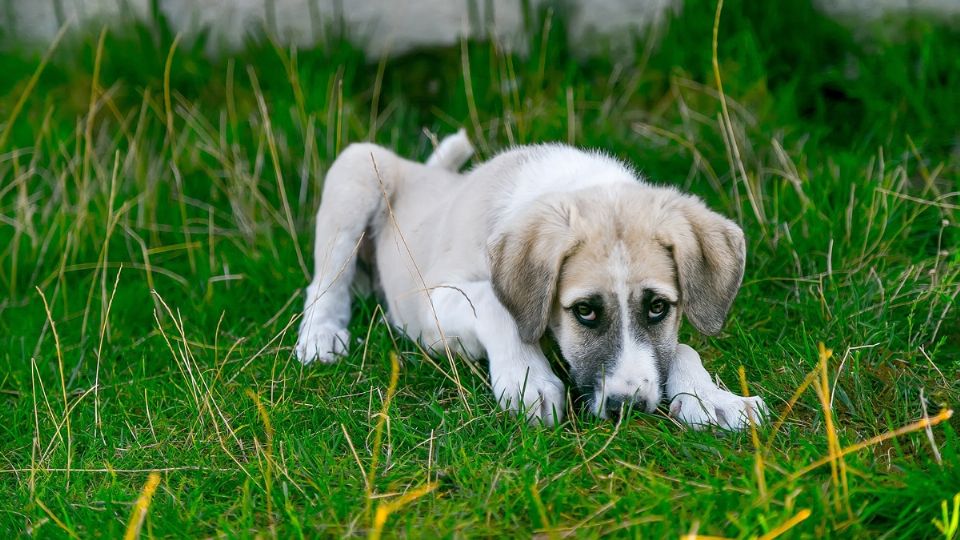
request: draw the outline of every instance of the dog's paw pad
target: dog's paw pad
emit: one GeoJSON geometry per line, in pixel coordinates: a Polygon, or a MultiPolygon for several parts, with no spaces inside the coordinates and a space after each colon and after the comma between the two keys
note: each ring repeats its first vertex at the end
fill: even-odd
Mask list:
{"type": "Polygon", "coordinates": [[[295,352],[298,359],[304,365],[309,364],[316,360],[325,363],[331,363],[347,353],[350,336],[348,330],[334,324],[317,324],[305,325],[301,327],[297,343],[295,347],[295,352]]]}

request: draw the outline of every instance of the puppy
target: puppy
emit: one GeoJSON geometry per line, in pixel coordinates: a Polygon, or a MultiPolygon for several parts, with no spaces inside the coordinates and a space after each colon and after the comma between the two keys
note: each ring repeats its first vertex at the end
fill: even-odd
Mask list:
{"type": "Polygon", "coordinates": [[[709,210],[700,200],[671,188],[650,185],[624,164],[604,154],[555,144],[511,148],[465,174],[457,172],[474,151],[463,131],[444,140],[425,164],[409,161],[373,143],[347,146],[329,170],[316,220],[315,273],[308,290],[295,353],[301,362],[332,362],[348,350],[351,291],[359,254],[368,253],[390,322],[437,354],[458,353],[472,358],[487,357],[492,387],[500,406],[548,425],[563,419],[564,385],[552,371],[539,342],[548,331],[558,343],[574,383],[594,415],[615,418],[626,407],[652,412],[666,395],[672,416],[694,427],[714,425],[736,430],[760,421],[766,408],[760,397],[741,397],[718,387],[705,370],[696,351],[677,342],[681,313],[703,334],[718,334],[741,284],[745,260],[744,233],[735,223],[709,210]]]}

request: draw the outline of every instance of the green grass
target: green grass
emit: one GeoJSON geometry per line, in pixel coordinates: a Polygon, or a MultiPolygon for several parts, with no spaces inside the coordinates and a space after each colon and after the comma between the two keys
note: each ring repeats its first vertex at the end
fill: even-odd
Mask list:
{"type": "Polygon", "coordinates": [[[676,536],[687,533],[742,538],[776,534],[806,515],[787,536],[945,538],[933,521],[960,490],[958,419],[877,442],[817,468],[806,467],[837,449],[868,440],[956,406],[960,398],[960,241],[960,34],[924,21],[906,21],[896,41],[860,41],[804,3],[728,2],[719,29],[718,57],[733,138],[727,137],[710,59],[715,3],[690,0],[655,47],[641,41],[634,62],[607,57],[579,63],[564,43],[562,17],[530,22],[530,54],[511,57],[487,42],[433,50],[377,64],[343,43],[298,53],[263,43],[229,60],[206,60],[200,44],[178,43],[163,26],[106,32],[100,56],[96,39],[65,38],[31,89],[40,56],[12,50],[0,53],[0,405],[0,530],[41,537],[121,536],[151,470],[161,474],[140,533],[150,536],[332,536],[369,534],[378,508],[394,507],[383,529],[388,536],[676,536]],[[335,366],[300,367],[291,354],[306,275],[298,255],[310,266],[311,225],[326,168],[350,141],[372,140],[421,159],[432,147],[425,130],[440,135],[467,126],[483,159],[507,145],[556,140],[603,148],[636,164],[649,178],[694,192],[743,225],[748,237],[747,276],[723,335],[707,339],[686,326],[680,334],[729,387],[740,389],[738,368],[784,424],[743,434],[689,431],[659,413],[615,424],[579,416],[554,429],[532,428],[496,409],[480,364],[425,358],[414,344],[389,332],[373,299],[357,303],[351,330],[369,339],[335,366]],[[786,415],[786,403],[818,364],[819,341],[835,351],[827,366],[826,409],[811,385],[786,415]],[[398,385],[377,435],[390,380],[392,350],[401,360],[398,385]]]}

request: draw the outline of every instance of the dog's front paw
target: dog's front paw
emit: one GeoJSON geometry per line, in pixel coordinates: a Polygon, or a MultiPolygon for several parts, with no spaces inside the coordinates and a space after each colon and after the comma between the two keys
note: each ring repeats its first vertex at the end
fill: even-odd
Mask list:
{"type": "Polygon", "coordinates": [[[749,427],[751,417],[756,425],[761,424],[767,413],[767,406],[759,396],[743,397],[721,389],[715,388],[708,391],[693,393],[680,393],[673,397],[670,406],[670,415],[695,429],[702,429],[712,424],[729,430],[739,431],[749,427]]]}
{"type": "Polygon", "coordinates": [[[564,384],[553,372],[530,369],[517,369],[494,375],[493,390],[500,407],[515,414],[523,412],[530,424],[541,423],[546,426],[551,426],[562,421],[564,409],[564,384]]]}
{"type": "Polygon", "coordinates": [[[301,325],[295,350],[298,360],[305,365],[317,360],[324,363],[333,363],[338,357],[346,354],[350,337],[348,330],[332,323],[316,323],[308,324],[301,325]]]}

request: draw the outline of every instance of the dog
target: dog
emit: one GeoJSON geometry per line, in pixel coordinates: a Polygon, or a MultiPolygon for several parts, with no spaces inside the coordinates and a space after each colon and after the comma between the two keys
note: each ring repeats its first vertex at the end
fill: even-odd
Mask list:
{"type": "Polygon", "coordinates": [[[551,334],[569,368],[570,378],[592,415],[616,419],[625,408],[653,412],[665,395],[672,416],[696,429],[712,425],[736,431],[761,421],[767,408],[760,397],[741,397],[717,386],[704,368],[697,352],[677,340],[682,315],[702,333],[715,336],[721,329],[743,278],[746,248],[743,232],[735,223],[708,209],[697,197],[648,183],[622,162],[600,152],[554,144],[514,147],[463,174],[458,172],[474,152],[464,130],[443,140],[425,164],[404,159],[384,147],[358,142],[345,148],[327,172],[316,220],[315,273],[308,287],[295,353],[301,362],[332,362],[348,351],[352,285],[361,256],[372,268],[390,323],[421,343],[433,354],[456,354],[488,360],[491,386],[500,407],[549,426],[564,419],[565,385],[552,370],[541,346],[541,337],[551,334]]]}

